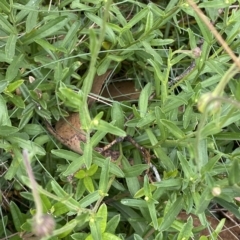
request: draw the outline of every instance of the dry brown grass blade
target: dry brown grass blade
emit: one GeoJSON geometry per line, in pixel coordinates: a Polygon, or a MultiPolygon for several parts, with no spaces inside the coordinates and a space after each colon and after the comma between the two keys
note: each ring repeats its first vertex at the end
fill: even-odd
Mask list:
{"type": "Polygon", "coordinates": [[[79,143],[87,141],[84,133],[82,129],[81,131],[81,126],[79,117],[79,113],[71,113],[70,116],[64,119],[60,119],[56,124],[55,129],[51,126],[51,124],[46,121],[45,122],[46,126],[48,130],[57,140],[70,149],[80,154],[82,154],[82,150],[79,143]]]}
{"type": "MultiPolygon", "coordinates": [[[[98,77],[97,73],[94,79],[92,87],[91,94],[95,95],[99,95],[100,92],[104,83],[112,71],[113,70],[107,70],[109,71],[105,71],[107,72],[99,76],[98,77]]],[[[90,97],[88,99],[88,104],[89,106],[93,104],[96,100],[96,98],[90,97]]]]}
{"type": "Polygon", "coordinates": [[[122,101],[133,100],[137,100],[139,97],[141,91],[135,89],[134,81],[119,81],[115,82],[113,81],[104,89],[102,94],[101,95],[106,98],[109,98],[116,101],[122,101]]]}

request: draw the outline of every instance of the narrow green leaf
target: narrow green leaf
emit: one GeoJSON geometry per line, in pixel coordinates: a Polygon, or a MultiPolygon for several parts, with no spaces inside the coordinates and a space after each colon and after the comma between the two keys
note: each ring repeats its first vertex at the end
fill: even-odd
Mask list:
{"type": "Polygon", "coordinates": [[[97,69],[97,75],[99,76],[105,74],[109,68],[111,62],[111,58],[110,60],[109,55],[108,55],[104,58],[103,58],[97,69]]]}
{"type": "MultiPolygon", "coordinates": [[[[123,177],[125,176],[123,172],[120,167],[119,167],[115,164],[112,162],[110,162],[110,172],[118,177],[123,177]]],[[[105,161],[105,159],[96,157],[93,158],[93,163],[94,163],[100,167],[103,168],[105,161]]]]}
{"type": "Polygon", "coordinates": [[[223,199],[219,198],[214,198],[214,202],[215,202],[222,206],[222,207],[230,212],[239,219],[240,217],[239,207],[234,203],[228,202],[223,199]]]}
{"type": "Polygon", "coordinates": [[[205,24],[199,16],[195,13],[194,15],[195,19],[196,20],[201,32],[201,33],[206,41],[207,43],[211,43],[211,42],[213,39],[213,35],[209,29],[210,28],[207,28],[205,24]]]}
{"type": "MultiPolygon", "coordinates": [[[[169,10],[170,11],[164,12],[163,17],[160,17],[154,21],[154,25],[153,28],[159,29],[159,27],[164,26],[169,22],[169,20],[173,18],[180,10],[179,6],[177,5],[173,7],[169,10]]],[[[159,15],[161,15],[160,13],[159,15]]]]}
{"type": "Polygon", "coordinates": [[[17,11],[16,18],[16,22],[19,23],[31,12],[33,12],[37,11],[36,6],[39,6],[39,3],[42,1],[40,0],[30,0],[24,5],[17,3],[13,3],[13,7],[14,9],[18,9],[22,11],[18,12],[17,11]]]}
{"type": "Polygon", "coordinates": [[[146,201],[141,199],[122,199],[121,202],[121,204],[131,207],[140,208],[147,208],[148,206],[146,201]]]}
{"type": "Polygon", "coordinates": [[[94,135],[92,136],[91,137],[91,142],[93,147],[96,147],[99,143],[104,137],[107,133],[102,131],[96,131],[94,135]]]}
{"type": "Polygon", "coordinates": [[[78,154],[72,151],[70,151],[62,149],[57,149],[59,150],[52,150],[51,153],[56,156],[61,158],[64,159],[71,161],[79,161],[81,156],[78,154]]]}
{"type": "Polygon", "coordinates": [[[188,28],[187,30],[189,37],[190,42],[189,42],[191,50],[192,49],[193,49],[197,46],[196,39],[196,38],[193,31],[192,32],[191,28],[188,28]]]}
{"type": "Polygon", "coordinates": [[[92,178],[87,176],[83,178],[83,182],[85,187],[88,191],[89,193],[93,193],[95,191],[92,179],[90,179],[92,178]]]}
{"type": "MultiPolygon", "coordinates": [[[[9,83],[9,82],[5,80],[1,80],[0,83],[0,93],[2,93],[7,87],[9,83]]],[[[1,57],[0,56],[0,58],[1,58],[1,57]]]]}
{"type": "Polygon", "coordinates": [[[23,84],[24,80],[16,80],[18,81],[14,81],[14,82],[9,84],[6,90],[6,92],[13,92],[14,91],[23,84]]]}
{"type": "MultiPolygon", "coordinates": [[[[154,69],[154,75],[155,75],[154,77],[159,84],[157,85],[159,85],[161,81],[163,83],[164,82],[164,78],[163,71],[162,73],[157,62],[152,59],[147,59],[147,61],[154,69]]],[[[158,89],[157,94],[158,97],[160,94],[160,87],[158,86],[155,88],[158,89]]]]}
{"type": "Polygon", "coordinates": [[[201,139],[199,142],[198,147],[197,145],[198,157],[198,165],[200,169],[205,165],[208,163],[208,152],[207,143],[207,139],[201,139]]]}
{"type": "MultiPolygon", "coordinates": [[[[151,113],[147,113],[144,117],[139,120],[136,126],[136,127],[140,128],[144,128],[149,127],[149,124],[152,124],[156,119],[155,113],[153,112],[149,112],[151,113]]],[[[135,121],[136,121],[136,119],[132,119],[135,121]]]]}
{"type": "Polygon", "coordinates": [[[107,192],[109,178],[110,164],[110,160],[108,157],[105,161],[101,171],[101,175],[99,185],[99,190],[104,194],[108,193],[107,192]]]}
{"type": "Polygon", "coordinates": [[[148,176],[146,174],[144,177],[144,183],[143,187],[145,196],[149,198],[151,198],[152,197],[152,193],[151,188],[149,182],[148,176]]]}
{"type": "Polygon", "coordinates": [[[151,218],[154,229],[157,230],[158,228],[157,212],[156,209],[156,203],[153,199],[149,199],[151,200],[147,201],[147,204],[148,208],[151,218]]]}
{"type": "Polygon", "coordinates": [[[23,64],[24,56],[24,54],[19,54],[21,55],[18,55],[14,57],[12,62],[11,63],[8,67],[6,73],[6,80],[10,82],[16,77],[18,73],[20,68],[23,64]]]}
{"type": "Polygon", "coordinates": [[[144,218],[141,218],[141,217],[134,209],[121,204],[121,203],[116,202],[114,203],[113,204],[114,208],[120,213],[122,217],[126,217],[125,218],[130,220],[129,222],[134,230],[136,232],[141,235],[145,232],[147,227],[148,227],[148,224],[145,223],[144,218]],[[140,219],[142,220],[144,221],[140,221],[140,219]],[[131,220],[132,218],[132,222],[131,220]]]}
{"type": "Polygon", "coordinates": [[[124,127],[124,116],[122,108],[120,103],[118,102],[113,102],[112,108],[111,109],[111,113],[112,119],[115,123],[115,126],[121,129],[125,128],[124,127]]]}
{"type": "Polygon", "coordinates": [[[91,144],[91,141],[90,143],[88,139],[86,143],[83,143],[84,148],[82,149],[84,149],[83,152],[84,163],[85,163],[87,169],[89,169],[91,167],[92,163],[92,152],[93,148],[91,144]]]}
{"type": "MultiPolygon", "coordinates": [[[[78,106],[79,114],[81,117],[81,125],[82,129],[88,131],[93,129],[90,128],[91,124],[91,119],[87,103],[87,99],[85,102],[84,99],[86,97],[84,92],[83,91],[79,91],[78,94],[80,95],[81,99],[81,104],[78,106]]],[[[99,115],[100,117],[100,112],[99,115]]]]}
{"type": "Polygon", "coordinates": [[[93,121],[91,125],[92,125],[94,129],[102,131],[108,133],[110,133],[117,136],[123,137],[127,136],[126,135],[125,131],[115,126],[111,123],[105,122],[107,121],[100,120],[98,121],[93,121]]]}
{"type": "Polygon", "coordinates": [[[39,15],[39,11],[37,10],[38,6],[38,3],[36,2],[35,6],[34,6],[36,10],[34,11],[30,11],[27,17],[26,24],[26,32],[29,33],[38,25],[38,22],[37,22],[39,15]]]}
{"type": "Polygon", "coordinates": [[[41,199],[43,208],[43,212],[46,213],[49,211],[50,211],[50,210],[52,206],[52,204],[48,197],[43,194],[40,195],[41,199]]]}
{"type": "Polygon", "coordinates": [[[220,219],[222,220],[220,221],[212,234],[214,236],[216,236],[216,239],[218,237],[220,232],[222,232],[223,228],[224,227],[225,227],[226,218],[222,218],[224,219],[220,219]]]}
{"type": "Polygon", "coordinates": [[[8,98],[10,102],[12,102],[16,107],[24,109],[25,108],[25,104],[22,98],[22,96],[14,95],[13,96],[8,98]]]}
{"type": "Polygon", "coordinates": [[[150,45],[155,47],[159,46],[163,46],[168,45],[173,43],[175,41],[172,39],[154,39],[150,41],[150,45]]]}
{"type": "Polygon", "coordinates": [[[118,25],[111,23],[107,23],[108,26],[113,30],[115,30],[113,31],[119,33],[123,31],[123,29],[118,25]]]}
{"type": "Polygon", "coordinates": [[[156,122],[161,134],[161,139],[164,140],[167,138],[166,128],[161,124],[161,119],[166,119],[166,117],[164,113],[163,113],[161,108],[158,106],[156,107],[155,108],[155,114],[156,122]]]}
{"type": "Polygon", "coordinates": [[[97,218],[101,219],[100,220],[100,229],[101,233],[104,233],[106,229],[107,223],[107,206],[104,204],[102,204],[99,209],[97,213],[97,218]]]}
{"type": "Polygon", "coordinates": [[[26,45],[27,45],[33,42],[37,39],[41,39],[46,37],[51,36],[64,26],[67,23],[68,19],[66,16],[60,16],[62,17],[58,17],[51,20],[42,26],[37,29],[35,29],[28,33],[24,35],[21,39],[22,43],[26,45]]]}
{"type": "MultiPolygon", "coordinates": [[[[6,214],[3,218],[2,216],[1,222],[2,220],[2,224],[0,226],[0,235],[3,236],[5,234],[6,230],[6,226],[8,222],[8,217],[6,214]]],[[[0,201],[1,203],[2,205],[2,201],[0,201]]]]}
{"type": "Polygon", "coordinates": [[[192,120],[193,114],[192,106],[190,105],[189,104],[186,108],[186,109],[183,116],[183,128],[186,129],[187,129],[189,125],[191,120],[192,120]]]}
{"type": "Polygon", "coordinates": [[[99,191],[94,191],[96,192],[90,193],[79,201],[80,206],[83,208],[90,206],[90,205],[98,200],[101,196],[99,195],[99,191]]]}
{"type": "Polygon", "coordinates": [[[193,220],[191,216],[190,216],[187,221],[188,222],[184,224],[180,232],[179,233],[177,240],[187,240],[194,235],[192,234],[193,224],[193,220]]]}
{"type": "Polygon", "coordinates": [[[219,125],[223,128],[228,126],[232,124],[233,123],[238,122],[236,121],[240,120],[240,115],[237,109],[236,113],[235,111],[233,114],[231,109],[230,108],[228,114],[223,116],[220,118],[220,122],[219,125]]]}
{"type": "Polygon", "coordinates": [[[0,136],[8,136],[19,131],[19,129],[15,127],[3,125],[1,126],[0,127],[0,136]]]}
{"type": "Polygon", "coordinates": [[[87,170],[87,175],[89,176],[93,176],[96,172],[98,170],[98,166],[96,164],[92,164],[89,170],[87,170]]]}
{"type": "Polygon", "coordinates": [[[81,179],[79,179],[77,183],[76,192],[74,196],[74,197],[76,200],[80,200],[83,196],[84,193],[86,189],[83,183],[83,180],[81,179]]]}
{"type": "MultiPolygon", "coordinates": [[[[74,177],[79,178],[77,179],[82,179],[88,176],[87,175],[87,174],[85,170],[81,169],[79,170],[76,172],[75,171],[74,177]]],[[[86,189],[86,186],[85,187],[86,189]]]]}
{"type": "Polygon", "coordinates": [[[183,171],[186,179],[190,180],[195,174],[191,168],[188,161],[186,159],[181,152],[177,152],[178,157],[183,171]]]}
{"type": "Polygon", "coordinates": [[[96,33],[93,29],[89,29],[90,44],[89,47],[91,54],[94,55],[98,49],[98,41],[96,33]]]}
{"type": "Polygon", "coordinates": [[[124,172],[126,177],[135,177],[141,175],[143,171],[147,170],[148,168],[149,170],[149,166],[146,164],[136,164],[138,165],[131,166],[127,168],[124,168],[123,172],[124,172]]]}
{"type": "Polygon", "coordinates": [[[206,236],[202,236],[198,239],[201,240],[208,240],[210,239],[206,236]]]}
{"type": "Polygon", "coordinates": [[[10,24],[12,23],[8,23],[10,22],[5,18],[3,14],[0,14],[0,26],[3,30],[4,31],[7,33],[12,34],[17,34],[17,30],[10,24]]]}
{"type": "Polygon", "coordinates": [[[26,113],[22,115],[20,120],[19,124],[18,128],[19,126],[19,129],[23,129],[21,128],[25,127],[26,124],[29,123],[30,119],[32,118],[33,114],[34,111],[32,109],[31,111],[27,111],[26,113]]]}
{"type": "MultiPolygon", "coordinates": [[[[165,10],[169,11],[170,10],[173,8],[179,3],[178,0],[172,0],[168,1],[168,4],[165,8],[165,10]]],[[[162,15],[161,13],[160,17],[162,15]]]]}
{"type": "Polygon", "coordinates": [[[231,1],[230,1],[214,0],[213,1],[201,3],[197,6],[200,8],[214,8],[216,9],[225,8],[231,5],[231,1]]]}
{"type": "Polygon", "coordinates": [[[63,52],[65,50],[62,48],[57,47],[52,44],[51,44],[47,41],[44,39],[36,39],[35,42],[41,46],[41,47],[47,51],[48,50],[52,51],[53,52],[59,51],[63,52]]]}
{"type": "MultiPolygon", "coordinates": [[[[140,198],[144,196],[145,196],[144,189],[142,188],[140,189],[135,193],[134,198],[140,198]]],[[[150,191],[152,192],[156,190],[157,188],[157,187],[151,184],[149,185],[150,187],[150,191]]]]}
{"type": "Polygon", "coordinates": [[[64,204],[68,205],[67,204],[67,202],[68,202],[76,206],[77,207],[79,207],[79,203],[74,199],[66,192],[63,189],[56,181],[52,180],[50,183],[52,187],[53,192],[59,197],[63,200],[64,204]]]}
{"type": "MultiPolygon", "coordinates": [[[[99,18],[96,14],[93,14],[89,12],[85,12],[85,14],[90,20],[98,25],[98,26],[103,27],[103,20],[100,16],[99,18]]],[[[105,29],[105,33],[107,37],[111,43],[115,43],[116,41],[116,37],[113,30],[112,29],[108,24],[106,24],[105,29]]]]}
{"type": "Polygon", "coordinates": [[[178,139],[180,139],[184,138],[185,135],[183,131],[179,128],[172,122],[164,119],[162,119],[161,122],[172,134],[174,136],[178,139]]]}
{"type": "Polygon", "coordinates": [[[2,96],[1,94],[0,96],[0,110],[1,108],[0,115],[0,126],[6,125],[11,126],[10,116],[9,118],[8,114],[8,111],[6,105],[6,103],[3,97],[2,96]]]}
{"type": "Polygon", "coordinates": [[[65,176],[68,176],[75,173],[77,171],[82,167],[84,163],[84,159],[83,156],[78,155],[80,156],[74,160],[68,167],[66,171],[63,172],[64,177],[65,176]]]}
{"type": "Polygon", "coordinates": [[[147,18],[145,26],[145,31],[144,29],[145,33],[145,34],[150,32],[152,30],[154,18],[153,14],[150,8],[147,15],[147,18]]]}
{"type": "Polygon", "coordinates": [[[129,58],[134,54],[135,54],[134,52],[130,52],[126,50],[127,53],[124,52],[124,49],[121,55],[108,55],[108,59],[109,59],[118,63],[122,62],[124,60],[129,58]]]}
{"type": "Polygon", "coordinates": [[[72,0],[70,7],[71,5],[71,9],[79,9],[81,11],[85,11],[83,12],[87,11],[85,12],[93,11],[97,10],[99,7],[98,5],[94,6],[91,6],[80,3],[78,0],[74,0],[73,2],[72,0]]]}
{"type": "MultiPolygon", "coordinates": [[[[127,185],[128,189],[132,196],[134,196],[135,195],[138,190],[139,192],[140,186],[140,185],[139,181],[137,177],[127,177],[126,180],[127,185]]],[[[131,167],[131,166],[128,160],[124,157],[123,156],[122,161],[123,170],[125,170],[131,167]]]]}
{"type": "Polygon", "coordinates": [[[174,188],[180,189],[182,185],[182,180],[180,179],[168,179],[164,180],[160,182],[152,183],[156,186],[160,188],[168,188],[170,190],[172,188],[176,189],[174,188]]]}
{"type": "Polygon", "coordinates": [[[78,108],[80,108],[78,107],[82,105],[82,99],[81,95],[70,89],[65,87],[60,87],[59,90],[62,95],[63,96],[59,96],[64,100],[69,102],[68,103],[72,105],[72,107],[78,108]]]}
{"type": "Polygon", "coordinates": [[[208,188],[206,188],[201,194],[200,199],[199,197],[199,201],[200,202],[196,203],[196,212],[197,214],[201,214],[206,210],[214,196],[212,194],[210,189],[208,188]]]}
{"type": "Polygon", "coordinates": [[[5,179],[8,180],[12,180],[15,176],[16,178],[16,176],[20,169],[20,165],[22,162],[22,154],[19,149],[20,148],[12,148],[12,143],[11,145],[7,147],[9,148],[7,150],[11,149],[13,152],[13,161],[12,159],[11,164],[9,168],[8,169],[8,170],[4,176],[5,179]]]}
{"type": "MultiPolygon", "coordinates": [[[[154,148],[154,152],[156,156],[160,159],[162,163],[167,170],[170,171],[175,169],[175,167],[171,159],[171,158],[168,157],[164,150],[163,150],[161,146],[157,146],[159,147],[154,148]]],[[[154,145],[158,144],[158,140],[157,140],[155,135],[154,134],[151,129],[147,129],[145,130],[150,140],[152,145],[154,146],[154,145]]]]}
{"type": "Polygon", "coordinates": [[[164,103],[164,107],[163,105],[162,110],[165,114],[171,112],[172,110],[176,110],[179,107],[183,105],[188,105],[188,100],[192,97],[193,93],[192,92],[188,92],[185,96],[181,97],[180,95],[176,96],[168,96],[165,102],[164,103]]]}
{"type": "Polygon", "coordinates": [[[201,131],[201,138],[205,138],[211,135],[212,135],[222,132],[222,127],[214,121],[212,122],[211,122],[205,125],[201,131]]]}
{"type": "Polygon", "coordinates": [[[22,226],[25,222],[27,218],[23,213],[21,213],[20,209],[18,207],[14,202],[10,202],[9,206],[10,208],[10,210],[12,217],[14,225],[17,231],[21,232],[22,228],[21,230],[21,224],[22,226]]]}
{"type": "Polygon", "coordinates": [[[222,155],[220,154],[218,154],[208,160],[208,163],[203,166],[201,170],[201,174],[204,176],[207,173],[212,171],[215,165],[216,164],[217,164],[220,159],[222,155]]]}
{"type": "Polygon", "coordinates": [[[183,197],[179,197],[174,203],[172,203],[168,210],[166,214],[164,215],[163,220],[158,230],[161,231],[167,230],[167,229],[171,227],[171,225],[176,218],[180,211],[182,210],[183,206],[183,197]]]}
{"type": "Polygon", "coordinates": [[[155,63],[157,63],[157,65],[162,65],[163,63],[162,59],[158,52],[151,46],[149,42],[145,41],[142,41],[143,47],[144,45],[145,50],[148,54],[152,54],[151,55],[154,59],[155,63]]]}
{"type": "Polygon", "coordinates": [[[51,115],[50,111],[47,110],[43,108],[37,108],[36,107],[35,112],[44,119],[51,119],[51,115]]]}
{"type": "Polygon", "coordinates": [[[0,9],[4,12],[8,14],[9,12],[10,14],[10,7],[9,3],[6,2],[6,0],[1,0],[0,3],[0,9]]]}
{"type": "Polygon", "coordinates": [[[103,239],[106,240],[122,240],[122,238],[118,237],[114,234],[112,234],[108,232],[104,232],[103,235],[103,239]]]}
{"type": "Polygon", "coordinates": [[[124,26],[123,31],[126,29],[130,29],[131,28],[135,25],[142,21],[142,19],[146,17],[148,13],[148,8],[143,8],[143,9],[133,16],[133,18],[131,18],[131,20],[124,26]]]}
{"type": "Polygon", "coordinates": [[[120,214],[116,214],[118,215],[114,215],[107,223],[106,230],[106,232],[113,233],[114,235],[116,228],[117,230],[117,227],[120,221],[120,214]]]}
{"type": "Polygon", "coordinates": [[[234,159],[232,162],[232,165],[229,171],[228,177],[229,185],[231,186],[235,184],[237,184],[237,186],[240,182],[240,167],[238,159],[234,159]]]}
{"type": "MultiPolygon", "coordinates": [[[[86,101],[87,103],[87,97],[90,92],[91,92],[92,86],[96,71],[96,68],[94,67],[91,69],[89,69],[86,77],[84,80],[84,81],[82,89],[83,95],[83,101],[86,101]]],[[[98,49],[94,50],[97,51],[97,50],[98,49]]],[[[90,54],[93,55],[93,53],[90,54]]]]}
{"type": "Polygon", "coordinates": [[[127,24],[127,20],[124,14],[118,6],[117,8],[117,5],[112,4],[111,9],[111,11],[115,13],[117,17],[117,21],[118,20],[120,24],[116,26],[118,26],[120,28],[119,26],[125,26],[127,24]]]}
{"type": "Polygon", "coordinates": [[[149,82],[143,89],[140,94],[139,101],[139,107],[140,115],[142,118],[147,114],[148,108],[148,101],[151,94],[152,86],[151,82],[150,84],[149,82]]]}
{"type": "Polygon", "coordinates": [[[134,234],[134,240],[142,240],[144,239],[140,236],[136,234],[134,234]]]}
{"type": "Polygon", "coordinates": [[[50,237],[57,236],[61,239],[65,237],[70,234],[77,224],[78,222],[78,221],[74,219],[68,222],[63,226],[53,231],[52,236],[50,237]]]}
{"type": "MultiPolygon", "coordinates": [[[[98,240],[102,240],[102,236],[100,227],[99,220],[95,218],[90,218],[89,224],[91,233],[91,237],[93,238],[91,239],[98,240]]],[[[87,238],[86,240],[90,240],[91,238],[87,238]]]]}
{"type": "Polygon", "coordinates": [[[73,233],[75,234],[71,234],[71,238],[74,240],[85,239],[86,240],[88,235],[87,233],[73,233]]]}
{"type": "Polygon", "coordinates": [[[5,48],[6,57],[11,60],[12,60],[15,55],[15,51],[17,39],[17,34],[11,33],[9,37],[8,38],[5,48]]]}
{"type": "Polygon", "coordinates": [[[78,32],[81,26],[81,21],[77,21],[75,22],[74,22],[68,30],[67,34],[64,38],[61,44],[61,48],[69,48],[67,47],[72,45],[71,44],[74,38],[78,38],[75,36],[77,36],[77,32],[78,32]]]}

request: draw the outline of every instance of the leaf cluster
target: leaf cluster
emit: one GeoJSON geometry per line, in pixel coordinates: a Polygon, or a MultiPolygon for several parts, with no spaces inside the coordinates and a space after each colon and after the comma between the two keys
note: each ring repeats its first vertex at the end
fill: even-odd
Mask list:
{"type": "MultiPolygon", "coordinates": [[[[217,228],[211,229],[208,216],[214,206],[221,206],[239,218],[240,175],[239,152],[240,120],[239,105],[240,87],[237,68],[191,6],[185,1],[157,1],[149,3],[142,1],[61,0],[52,2],[40,0],[0,0],[0,144],[1,152],[0,164],[1,176],[1,217],[0,236],[13,240],[30,238],[35,207],[28,178],[22,159],[22,149],[28,150],[42,203],[44,213],[50,214],[55,218],[56,228],[51,235],[42,239],[130,239],[216,239],[224,223],[220,222],[217,228]],[[80,155],[67,149],[50,136],[44,125],[45,120],[53,122],[68,116],[70,112],[79,112],[82,128],[86,133],[86,142],[81,144],[84,154],[80,155]],[[110,78],[115,78],[122,82],[130,78],[133,86],[141,92],[138,99],[119,102],[113,96],[108,99],[100,96],[101,102],[95,102],[89,109],[87,101],[94,83],[94,77],[104,75],[109,70],[113,70],[102,88],[108,88],[110,78]],[[131,136],[138,145],[125,141],[117,144],[112,148],[120,153],[115,162],[99,153],[95,149],[119,137],[131,136]],[[143,148],[150,152],[150,161],[144,161],[141,152],[143,148]],[[200,219],[202,226],[193,226],[193,214],[200,219]],[[201,229],[210,228],[210,237],[202,236],[201,229]],[[189,215],[187,221],[177,218],[182,211],[189,215]],[[17,200],[9,196],[10,191],[20,194],[17,200]],[[201,54],[196,54],[196,48],[201,54]]],[[[239,12],[232,1],[213,0],[199,3],[200,7],[222,36],[235,54],[239,55],[239,12]]]]}

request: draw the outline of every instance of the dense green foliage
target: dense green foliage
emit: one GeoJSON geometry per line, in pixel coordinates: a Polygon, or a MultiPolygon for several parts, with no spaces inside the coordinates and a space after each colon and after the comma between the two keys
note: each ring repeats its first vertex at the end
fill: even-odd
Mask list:
{"type": "MultiPolygon", "coordinates": [[[[156,1],[148,4],[144,1],[58,0],[51,2],[44,0],[0,0],[0,142],[1,154],[0,161],[1,211],[0,238],[16,239],[30,239],[31,227],[36,208],[22,156],[22,149],[28,150],[34,175],[37,182],[44,213],[55,217],[56,227],[51,236],[42,239],[135,239],[198,239],[201,227],[193,227],[193,220],[191,216],[184,222],[176,218],[183,211],[196,215],[205,227],[209,225],[207,218],[212,206],[218,204],[239,218],[238,203],[235,198],[240,196],[239,131],[240,115],[240,88],[239,77],[231,59],[192,8],[183,0],[156,1]],[[104,103],[105,99],[88,109],[87,99],[92,87],[95,74],[102,75],[109,69],[113,70],[102,88],[108,88],[107,81],[112,78],[131,79],[136,89],[142,89],[139,100],[104,103]],[[64,147],[48,133],[44,124],[45,119],[54,123],[62,117],[66,117],[69,112],[79,112],[82,125],[87,137],[86,143],[81,144],[85,152],[82,156],[64,147]],[[113,162],[92,150],[96,146],[106,144],[117,137],[129,136],[151,153],[151,164],[144,161],[140,150],[126,140],[112,147],[121,153],[119,159],[113,162]],[[190,72],[184,72],[191,66],[190,72]]],[[[199,6],[221,34],[234,53],[238,56],[240,51],[239,45],[240,13],[237,7],[239,1],[202,1],[199,6]]],[[[200,239],[216,239],[223,223],[221,221],[216,231],[209,228],[212,235],[200,239]]]]}

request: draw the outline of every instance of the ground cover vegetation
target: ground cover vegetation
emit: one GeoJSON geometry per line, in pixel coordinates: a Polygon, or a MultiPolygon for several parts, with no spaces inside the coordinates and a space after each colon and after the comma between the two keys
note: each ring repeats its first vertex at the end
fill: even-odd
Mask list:
{"type": "Polygon", "coordinates": [[[195,1],[207,20],[197,12],[197,8],[189,1],[179,0],[134,1],[68,0],[51,1],[43,0],[0,0],[0,166],[0,220],[0,239],[66,239],[125,239],[129,240],[152,239],[203,239],[238,239],[238,231],[240,184],[239,144],[240,134],[240,91],[238,59],[240,42],[239,38],[240,20],[239,1],[225,0],[195,1]],[[225,41],[220,43],[210,26],[215,28],[225,41]]]}

